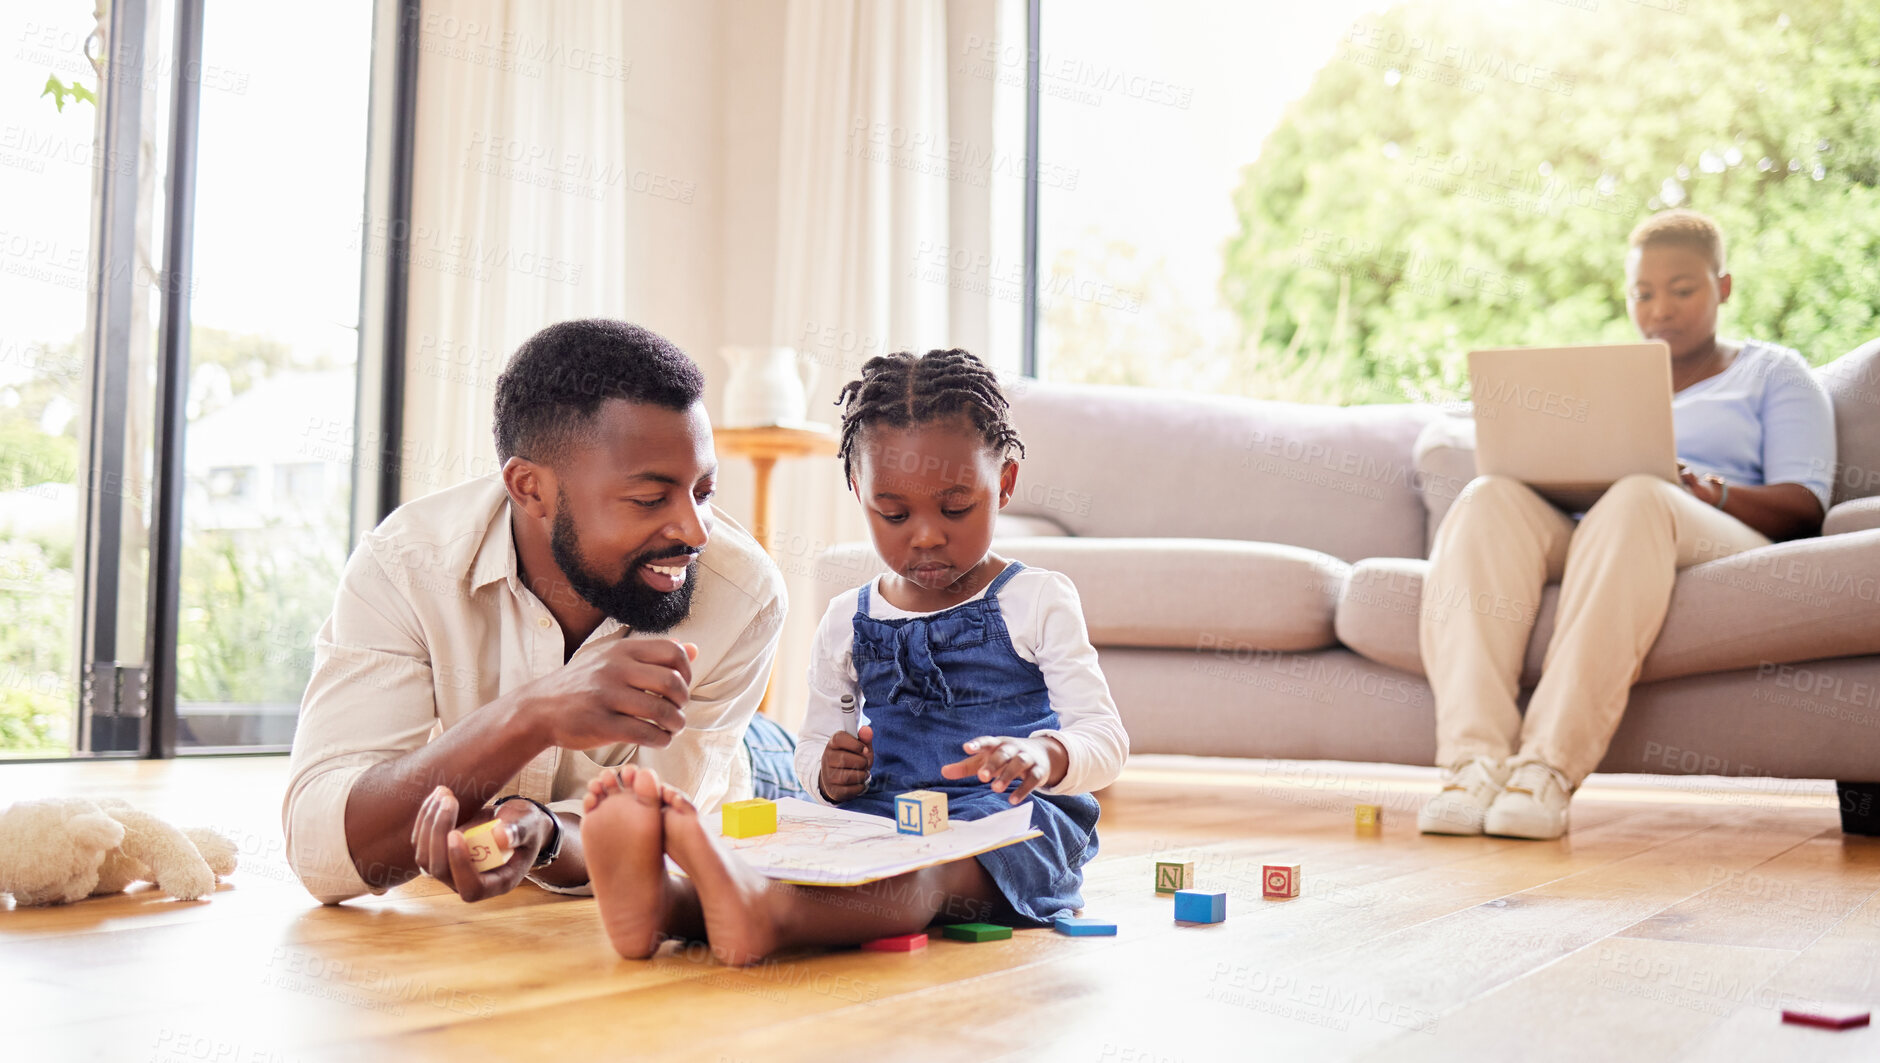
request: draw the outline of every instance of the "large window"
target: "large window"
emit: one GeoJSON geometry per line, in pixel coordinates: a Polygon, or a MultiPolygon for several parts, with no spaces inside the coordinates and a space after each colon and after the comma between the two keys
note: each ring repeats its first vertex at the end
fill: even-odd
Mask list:
{"type": "Polygon", "coordinates": [[[1039,107],[1039,375],[1330,403],[1448,399],[1463,392],[1463,356],[1471,347],[1604,341],[1630,336],[1619,279],[1626,234],[1662,206],[1694,206],[1725,227],[1737,289],[1724,314],[1724,332],[1783,342],[1824,363],[1880,331],[1880,158],[1879,7],[1828,0],[1623,0],[1421,0],[1281,6],[1205,0],[1145,5],[1116,0],[1041,0],[1039,107]]]}
{"type": "Polygon", "coordinates": [[[181,585],[177,670],[179,747],[286,745],[311,668],[313,635],[329,610],[348,548],[361,257],[356,237],[363,198],[372,20],[370,0],[327,3],[316,20],[268,5],[212,0],[204,17],[203,68],[223,72],[218,83],[205,79],[201,100],[181,585]],[[293,48],[278,46],[291,32],[293,48]]]}
{"type": "Polygon", "coordinates": [[[325,4],[316,20],[297,10],[216,0],[121,0],[113,5],[43,4],[0,22],[13,53],[0,81],[0,542],[0,757],[285,746],[311,665],[312,632],[328,606],[348,545],[361,267],[355,234],[363,203],[373,0],[325,4]],[[175,700],[166,735],[153,739],[154,698],[167,689],[175,700]],[[180,506],[180,537],[168,566],[159,545],[180,506]],[[171,200],[174,180],[193,171],[194,194],[171,200]],[[162,466],[180,454],[179,475],[167,484],[162,466]]]}
{"type": "Polygon", "coordinates": [[[96,173],[125,165],[96,144],[102,81],[84,49],[94,25],[88,6],[70,3],[38,12],[11,6],[0,25],[13,55],[0,70],[0,335],[0,755],[57,755],[71,749],[76,698],[76,562],[81,555],[79,489],[91,279],[90,243],[96,173]]]}

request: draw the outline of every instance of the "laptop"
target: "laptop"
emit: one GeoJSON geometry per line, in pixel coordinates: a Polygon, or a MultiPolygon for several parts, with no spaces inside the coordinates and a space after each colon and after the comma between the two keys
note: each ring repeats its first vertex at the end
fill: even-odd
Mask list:
{"type": "Polygon", "coordinates": [[[1679,483],[1673,423],[1670,354],[1665,342],[1653,341],[1631,344],[1477,350],[1468,354],[1479,475],[1504,475],[1526,483],[1548,500],[1572,512],[1586,511],[1617,479],[1640,473],[1679,483]]]}

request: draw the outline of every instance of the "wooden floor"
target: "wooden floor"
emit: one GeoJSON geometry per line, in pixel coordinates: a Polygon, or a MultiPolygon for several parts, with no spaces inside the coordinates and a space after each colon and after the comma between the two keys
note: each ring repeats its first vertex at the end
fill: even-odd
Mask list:
{"type": "Polygon", "coordinates": [[[530,888],[472,907],[422,881],[380,898],[321,909],[297,886],[281,857],[278,819],[282,758],[0,767],[0,803],[39,795],[118,794],[182,822],[219,826],[242,846],[244,866],[209,902],[172,903],[146,891],[59,908],[0,911],[0,1060],[227,1061],[242,1063],[362,1059],[1079,1060],[1100,1063],[1250,1059],[1615,1060],[1880,1058],[1880,1026],[1838,1033],[1780,1024],[1780,1006],[1795,996],[1880,1003],[1880,842],[1839,835],[1830,791],[1809,783],[1756,792],[1685,791],[1593,780],[1575,804],[1575,831],[1558,844],[1417,836],[1413,811],[1433,788],[1428,773],[1370,766],[1170,761],[1137,765],[1103,798],[1102,855],[1087,871],[1088,912],[1120,923],[1117,939],[1074,939],[1034,930],[988,945],[939,941],[917,954],[822,952],[735,971],[682,951],[639,963],[617,960],[600,939],[592,901],[555,898],[530,888]],[[1200,886],[1229,892],[1229,920],[1214,927],[1178,927],[1149,886],[1155,857],[1196,860],[1200,886]],[[1282,902],[1260,900],[1261,863],[1303,863],[1303,896],[1282,902]],[[1349,807],[1358,799],[1385,804],[1382,836],[1356,836],[1349,807]]]}

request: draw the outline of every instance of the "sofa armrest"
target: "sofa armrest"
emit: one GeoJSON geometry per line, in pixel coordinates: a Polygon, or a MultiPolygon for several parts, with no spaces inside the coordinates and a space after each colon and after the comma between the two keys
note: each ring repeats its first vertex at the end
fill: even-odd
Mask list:
{"type": "Polygon", "coordinates": [[[1825,517],[1822,532],[1823,536],[1829,536],[1880,528],[1880,496],[1845,501],[1832,507],[1825,517]]]}
{"type": "Polygon", "coordinates": [[[1425,557],[1447,512],[1464,487],[1476,477],[1475,454],[1475,425],[1471,415],[1452,414],[1432,421],[1419,434],[1413,449],[1413,463],[1417,477],[1417,484],[1426,512],[1425,557]]]}

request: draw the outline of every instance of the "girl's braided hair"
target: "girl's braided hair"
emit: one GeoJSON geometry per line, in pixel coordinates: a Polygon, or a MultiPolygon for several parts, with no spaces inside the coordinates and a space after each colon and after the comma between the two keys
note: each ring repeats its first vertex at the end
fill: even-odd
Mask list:
{"type": "Polygon", "coordinates": [[[835,404],[844,406],[839,449],[846,483],[852,480],[857,442],[862,427],[878,423],[903,428],[962,414],[969,418],[986,443],[1003,459],[1015,450],[1022,457],[1025,449],[1007,415],[1009,405],[991,368],[963,349],[934,350],[921,357],[905,351],[872,358],[863,364],[860,377],[845,384],[835,404]]]}

